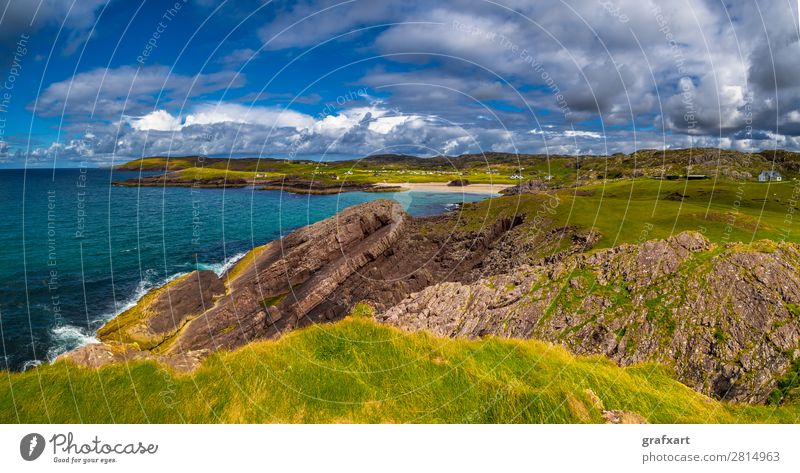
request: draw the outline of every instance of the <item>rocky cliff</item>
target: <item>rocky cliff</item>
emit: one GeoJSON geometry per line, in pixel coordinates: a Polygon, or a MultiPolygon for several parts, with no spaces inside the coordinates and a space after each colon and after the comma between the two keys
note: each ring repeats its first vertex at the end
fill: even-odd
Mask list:
{"type": "Polygon", "coordinates": [[[471,284],[443,283],[426,288],[377,316],[380,321],[410,330],[427,330],[443,336],[473,338],[491,334],[503,337],[536,338],[562,344],[577,354],[603,354],[626,366],[652,359],[674,368],[680,380],[699,391],[719,398],[747,402],[764,402],[800,353],[800,249],[794,244],[762,241],[751,244],[712,245],[699,233],[685,232],[666,240],[651,241],[638,245],[625,245],[589,254],[574,255],[555,263],[520,267],[506,274],[485,278],[471,284]]]}
{"type": "Polygon", "coordinates": [[[323,302],[328,300],[344,281],[357,275],[363,267],[390,249],[397,240],[409,218],[397,203],[381,200],[346,209],[335,217],[298,229],[286,237],[255,249],[221,278],[209,271],[195,271],[148,294],[134,307],[110,321],[97,332],[103,344],[85,346],[66,356],[91,367],[123,359],[156,356],[171,364],[185,366],[185,354],[195,357],[210,350],[238,347],[254,339],[278,336],[281,332],[310,323],[307,315],[323,302]]]}
{"type": "Polygon", "coordinates": [[[573,227],[550,228],[541,220],[527,223],[523,215],[491,217],[477,227],[459,226],[459,214],[411,219],[397,203],[382,200],[347,208],[335,217],[299,229],[284,238],[254,249],[222,278],[209,271],[193,272],[148,294],[136,306],[105,325],[97,334],[103,343],[83,347],[65,356],[85,365],[96,366],[128,359],[155,358],[178,369],[192,369],[209,351],[239,347],[254,339],[274,338],[294,328],[343,318],[357,302],[366,301],[375,309],[379,321],[409,330],[426,330],[442,336],[475,338],[490,335],[513,338],[534,338],[561,344],[578,354],[602,354],[625,366],[651,360],[672,367],[681,381],[699,391],[721,399],[762,403],[792,371],[800,352],[800,250],[796,244],[761,241],[750,244],[713,245],[699,233],[685,232],[671,238],[592,251],[599,234],[573,227]]]}
{"type": "Polygon", "coordinates": [[[254,339],[273,338],[294,328],[343,318],[359,301],[367,301],[378,310],[387,309],[410,294],[442,281],[473,282],[486,272],[485,261],[503,261],[503,267],[515,265],[500,255],[506,251],[500,241],[521,222],[523,218],[500,218],[492,224],[466,231],[458,227],[459,219],[456,214],[412,219],[394,201],[380,200],[347,208],[336,216],[294,231],[284,238],[254,249],[219,279],[212,271],[195,271],[150,292],[133,307],[110,321],[98,331],[98,338],[104,343],[85,346],[65,356],[86,365],[96,366],[128,359],[151,357],[179,368],[191,368],[194,362],[212,350],[238,347],[254,339]]]}

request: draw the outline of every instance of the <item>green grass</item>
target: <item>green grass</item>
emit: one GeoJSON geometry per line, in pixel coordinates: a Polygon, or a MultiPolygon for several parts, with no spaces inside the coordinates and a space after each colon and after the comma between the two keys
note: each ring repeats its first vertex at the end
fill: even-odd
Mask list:
{"type": "Polygon", "coordinates": [[[90,370],[63,361],[21,373],[6,373],[0,385],[0,422],[108,423],[251,422],[395,422],[552,423],[603,422],[602,413],[592,402],[588,388],[601,399],[607,409],[620,409],[640,414],[652,422],[797,422],[800,411],[796,405],[768,406],[745,406],[719,402],[706,397],[673,380],[668,370],[650,363],[623,369],[602,357],[578,357],[557,346],[535,341],[516,341],[491,338],[473,341],[438,338],[424,333],[410,334],[375,323],[368,308],[359,305],[352,316],[340,322],[298,330],[277,341],[258,341],[235,351],[215,353],[190,375],[173,373],[153,362],[137,362],[90,370]]]}
{"type": "Polygon", "coordinates": [[[599,230],[602,236],[595,249],[668,237],[686,230],[700,231],[712,242],[749,242],[761,239],[800,242],[799,218],[787,223],[786,218],[790,214],[791,196],[798,182],[788,181],[767,184],[754,182],[701,180],[695,181],[660,181],[644,178],[612,181],[575,188],[562,189],[553,194],[532,194],[504,197],[467,205],[462,215],[463,229],[475,230],[499,217],[525,213],[528,223],[538,216],[551,228],[567,226],[599,230]],[[681,200],[671,200],[676,193],[686,196],[681,200]],[[548,211],[545,202],[551,202],[552,211],[548,211]]]}
{"type": "Polygon", "coordinates": [[[318,167],[306,164],[289,164],[272,165],[272,172],[239,171],[223,169],[212,167],[190,167],[177,171],[180,176],[189,179],[196,179],[225,177],[229,179],[238,178],[250,180],[257,176],[263,179],[277,179],[289,175],[328,184],[345,182],[364,183],[416,183],[439,182],[445,183],[455,179],[466,179],[473,183],[513,184],[517,182],[508,177],[514,170],[509,170],[507,175],[494,175],[480,170],[456,171],[422,171],[403,169],[371,170],[338,166],[318,167]],[[345,174],[348,170],[351,174],[345,174]],[[339,176],[338,180],[333,176],[339,176]]]}
{"type": "MultiPolygon", "coordinates": [[[[190,168],[177,171],[181,177],[190,180],[198,179],[221,178],[225,178],[230,180],[239,179],[251,180],[256,177],[256,173],[243,171],[231,171],[223,169],[205,168],[192,167],[190,168]]],[[[280,177],[280,175],[274,174],[268,174],[263,178],[273,178],[280,177]]]]}
{"type": "MultiPolygon", "coordinates": [[[[510,179],[511,175],[517,172],[517,166],[509,164],[494,164],[490,167],[485,164],[477,164],[458,169],[451,166],[442,166],[431,168],[416,168],[406,165],[360,166],[357,162],[333,163],[316,163],[305,161],[257,160],[248,159],[212,160],[200,163],[191,158],[166,158],[155,157],[132,161],[123,165],[120,169],[154,171],[163,171],[168,165],[168,170],[177,172],[187,179],[210,178],[222,177],[252,179],[258,174],[265,179],[275,179],[289,175],[325,183],[353,182],[358,183],[406,183],[447,182],[457,179],[466,179],[473,183],[516,184],[518,181],[510,179]]],[[[525,174],[529,178],[542,178],[552,171],[559,181],[574,180],[573,173],[565,162],[553,167],[545,159],[530,168],[525,174]]]]}
{"type": "Polygon", "coordinates": [[[334,174],[354,182],[444,182],[454,179],[466,179],[476,183],[516,183],[509,176],[520,172],[526,179],[543,179],[548,175],[552,183],[565,184],[573,183],[577,180],[601,180],[647,176],[701,174],[729,179],[754,179],[762,169],[774,169],[782,173],[786,179],[796,178],[800,154],[781,150],[770,150],[754,153],[708,148],[693,149],[643,150],[627,155],[600,156],[594,155],[570,156],[517,154],[492,152],[451,157],[418,158],[407,156],[372,156],[354,160],[318,162],[307,160],[291,160],[267,158],[202,158],[195,156],[166,158],[154,157],[141,159],[117,166],[117,169],[158,171],[194,168],[296,175],[307,179],[313,177],[324,180],[334,174]]]}

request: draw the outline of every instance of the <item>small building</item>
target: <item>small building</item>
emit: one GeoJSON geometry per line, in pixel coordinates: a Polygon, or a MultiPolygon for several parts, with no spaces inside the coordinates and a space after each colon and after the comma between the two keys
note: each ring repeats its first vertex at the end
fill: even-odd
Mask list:
{"type": "Polygon", "coordinates": [[[521,180],[525,178],[521,175],[516,173],[512,175],[511,174],[510,179],[515,180],[521,180]]]}
{"type": "Polygon", "coordinates": [[[758,177],[758,182],[768,182],[773,181],[778,182],[782,181],[782,177],[780,173],[776,171],[772,170],[762,170],[758,177]]]}

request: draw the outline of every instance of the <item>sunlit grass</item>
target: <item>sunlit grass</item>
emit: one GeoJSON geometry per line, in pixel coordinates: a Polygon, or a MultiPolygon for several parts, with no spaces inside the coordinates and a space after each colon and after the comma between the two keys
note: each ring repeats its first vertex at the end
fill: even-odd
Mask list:
{"type": "Polygon", "coordinates": [[[421,333],[410,334],[374,323],[367,308],[359,305],[354,316],[333,324],[316,326],[296,331],[277,341],[256,342],[235,351],[215,353],[190,375],[175,374],[152,362],[120,364],[93,371],[63,361],[21,373],[8,373],[0,384],[0,422],[115,422],[119,423],[234,422],[428,422],[526,423],[603,422],[602,413],[592,400],[588,388],[602,400],[605,409],[620,409],[640,414],[651,422],[797,422],[800,411],[794,406],[772,407],[735,405],[715,401],[692,390],[673,379],[667,369],[651,364],[622,369],[603,357],[576,357],[560,347],[537,341],[516,341],[491,338],[475,341],[444,339],[421,333]]]}
{"type": "MultiPolygon", "coordinates": [[[[257,173],[252,172],[238,171],[230,171],[222,169],[192,167],[190,168],[181,170],[176,172],[182,177],[186,179],[197,179],[224,178],[229,180],[238,179],[244,179],[249,181],[255,178],[257,173]]],[[[260,175],[265,175],[262,173],[258,173],[260,175]]]]}
{"type": "Polygon", "coordinates": [[[524,214],[530,222],[537,216],[551,228],[566,226],[599,230],[602,236],[595,249],[659,238],[665,238],[685,230],[699,231],[712,241],[720,243],[766,239],[800,242],[799,218],[791,218],[797,204],[791,197],[800,183],[792,181],[768,184],[755,182],[702,180],[694,181],[663,181],[641,178],[614,181],[575,188],[562,189],[552,194],[533,194],[505,197],[467,205],[462,216],[463,228],[473,230],[496,218],[506,215],[524,214]]]}

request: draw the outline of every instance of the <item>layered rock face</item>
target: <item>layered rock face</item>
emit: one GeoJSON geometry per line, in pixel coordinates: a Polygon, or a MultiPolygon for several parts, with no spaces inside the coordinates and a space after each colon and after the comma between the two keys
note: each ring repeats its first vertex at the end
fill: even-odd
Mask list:
{"type": "Polygon", "coordinates": [[[507,233],[523,219],[501,219],[476,231],[463,233],[456,230],[458,218],[453,215],[412,220],[395,201],[379,200],[345,209],[338,215],[294,231],[284,238],[254,249],[220,279],[211,271],[195,271],[148,293],[134,307],[110,321],[97,332],[103,344],[83,347],[65,356],[86,365],[97,366],[113,362],[152,357],[178,367],[193,365],[177,355],[190,355],[190,361],[212,350],[238,347],[254,339],[275,337],[293,328],[342,318],[358,302],[367,301],[380,310],[389,308],[410,294],[441,281],[473,282],[484,272],[483,262],[507,233]],[[427,233],[434,226],[443,226],[442,231],[427,233]]]}
{"type": "Polygon", "coordinates": [[[457,217],[437,217],[410,219],[401,237],[381,256],[368,264],[358,273],[348,278],[340,285],[332,296],[309,312],[309,319],[318,322],[336,319],[346,314],[355,303],[365,301],[379,311],[390,308],[410,294],[444,281],[474,282],[487,270],[484,263],[498,245],[522,220],[502,218],[475,231],[462,232],[457,229],[457,217]]]}
{"type": "Polygon", "coordinates": [[[158,350],[172,339],[183,326],[213,306],[215,299],[225,293],[225,286],[213,271],[194,271],[148,293],[132,308],[110,321],[99,330],[97,335],[102,340],[108,340],[122,343],[135,344],[137,348],[145,350],[158,350]]]}
{"type": "Polygon", "coordinates": [[[379,200],[346,209],[336,216],[297,230],[281,240],[274,241],[253,251],[222,278],[227,282],[228,293],[217,301],[215,305],[187,325],[170,348],[171,353],[204,348],[229,348],[239,346],[253,339],[273,336],[308,323],[307,314],[331,296],[341,283],[386,251],[395,243],[402,232],[409,217],[396,202],[379,200]]]}
{"type": "Polygon", "coordinates": [[[284,238],[255,249],[220,279],[211,271],[193,272],[147,294],[136,306],[110,321],[97,332],[104,345],[89,345],[66,355],[72,360],[92,366],[153,355],[173,364],[185,365],[184,359],[176,355],[204,353],[209,350],[238,347],[254,339],[269,337],[308,323],[307,314],[324,301],[347,279],[356,275],[359,270],[391,248],[401,234],[409,218],[399,205],[393,201],[380,200],[349,208],[332,218],[298,229],[284,238]]]}
{"type": "Polygon", "coordinates": [[[603,354],[624,365],[654,360],[674,368],[679,379],[697,390],[719,398],[747,402],[764,402],[794,358],[800,355],[800,314],[796,313],[800,298],[800,251],[795,244],[767,242],[714,246],[698,233],[685,232],[667,240],[650,241],[639,245],[625,245],[591,254],[574,255],[555,263],[523,267],[502,275],[486,278],[471,284],[447,283],[430,286],[377,316],[380,321],[409,330],[428,330],[438,335],[456,337],[478,337],[491,334],[503,337],[536,338],[562,344],[579,354],[603,354]]]}

